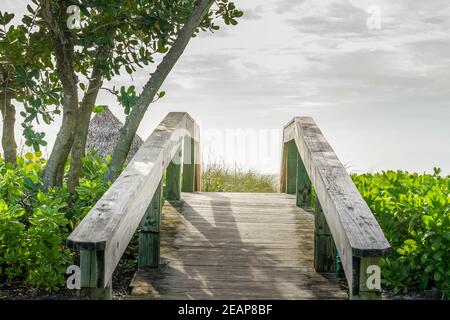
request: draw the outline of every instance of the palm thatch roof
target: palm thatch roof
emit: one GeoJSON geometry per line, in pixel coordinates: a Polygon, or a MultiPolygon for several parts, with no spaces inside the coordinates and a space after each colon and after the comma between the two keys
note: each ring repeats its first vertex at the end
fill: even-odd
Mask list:
{"type": "MultiPolygon", "coordinates": [[[[97,151],[97,155],[102,157],[105,161],[107,155],[112,154],[120,134],[119,130],[123,127],[123,123],[112,113],[107,106],[104,111],[95,115],[92,119],[90,123],[86,146],[86,150],[90,153],[93,149],[97,151]]],[[[143,143],[143,140],[136,134],[132,143],[127,159],[129,162],[143,143]]]]}

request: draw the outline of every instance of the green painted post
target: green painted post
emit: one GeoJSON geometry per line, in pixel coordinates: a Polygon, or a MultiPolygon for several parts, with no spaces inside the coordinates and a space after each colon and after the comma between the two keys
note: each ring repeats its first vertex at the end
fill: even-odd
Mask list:
{"type": "Polygon", "coordinates": [[[112,297],[112,293],[111,280],[109,280],[105,287],[104,270],[104,251],[85,250],[81,250],[80,255],[81,285],[80,296],[82,299],[97,300],[110,300],[112,297]]]}
{"type": "Polygon", "coordinates": [[[179,200],[181,199],[181,168],[182,150],[181,144],[174,156],[167,169],[166,180],[166,198],[168,201],[179,200]]]}
{"type": "Polygon", "coordinates": [[[314,267],[317,272],[333,272],[333,273],[337,271],[336,260],[336,247],[329,228],[320,203],[316,195],[315,202],[315,225],[314,240],[314,267]]]}
{"type": "Polygon", "coordinates": [[[195,141],[192,137],[186,136],[184,140],[183,161],[182,184],[182,192],[195,192],[195,141]]]}
{"type": "Polygon", "coordinates": [[[378,300],[382,299],[381,288],[381,270],[380,265],[381,261],[381,257],[353,257],[353,285],[350,289],[350,300],[378,300]]]}
{"type": "Polygon", "coordinates": [[[285,175],[286,183],[286,194],[296,194],[296,190],[297,168],[297,161],[298,153],[296,144],[294,139],[287,142],[286,150],[287,154],[286,163],[286,177],[285,175]]]}
{"type": "Polygon", "coordinates": [[[297,206],[310,209],[311,207],[311,182],[303,162],[301,158],[300,154],[298,154],[297,161],[297,182],[296,189],[297,187],[296,194],[297,192],[296,202],[297,206]]]}
{"type": "Polygon", "coordinates": [[[138,261],[138,269],[143,270],[151,268],[158,268],[160,259],[160,226],[163,202],[162,197],[162,182],[160,181],[150,204],[140,224],[139,244],[138,261]]]}

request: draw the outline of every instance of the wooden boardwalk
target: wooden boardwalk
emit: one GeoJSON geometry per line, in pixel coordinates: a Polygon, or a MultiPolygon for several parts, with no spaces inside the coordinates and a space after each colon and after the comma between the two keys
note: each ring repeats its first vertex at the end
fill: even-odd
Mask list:
{"type": "Polygon", "coordinates": [[[132,299],[348,299],[348,293],[340,287],[336,274],[315,272],[313,264],[314,256],[314,216],[296,206],[295,195],[276,193],[272,194],[254,193],[210,193],[197,192],[181,194],[183,200],[171,203],[166,202],[163,208],[161,231],[161,268],[148,271],[138,271],[132,282],[132,299]]]}
{"type": "Polygon", "coordinates": [[[311,117],[296,117],[283,128],[283,150],[280,177],[280,194],[242,193],[201,193],[201,176],[200,127],[187,113],[176,112],[168,114],[145,142],[122,173],[67,238],[67,246],[80,252],[81,294],[82,299],[112,299],[112,275],[136,231],[139,230],[138,267],[139,271],[132,281],[132,299],[381,299],[381,258],[388,254],[390,246],[368,205],[361,196],[344,167],[311,117]],[[335,271],[338,250],[348,290],[341,290],[335,271]],[[313,200],[316,205],[314,215],[301,209],[310,207],[313,200]],[[162,203],[163,189],[164,198],[172,202],[162,203]]]}

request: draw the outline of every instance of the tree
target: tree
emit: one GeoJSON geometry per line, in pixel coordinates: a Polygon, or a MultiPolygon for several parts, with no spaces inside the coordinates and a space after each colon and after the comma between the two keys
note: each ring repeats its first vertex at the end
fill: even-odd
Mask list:
{"type": "Polygon", "coordinates": [[[123,127],[117,144],[113,152],[112,157],[105,179],[113,181],[117,178],[125,161],[134,137],[145,113],[149,106],[153,101],[164,81],[186,48],[191,38],[199,32],[199,29],[203,30],[210,29],[216,30],[219,28],[211,23],[214,17],[222,17],[226,24],[236,25],[237,21],[235,18],[241,17],[244,13],[236,9],[235,4],[226,0],[197,0],[189,17],[185,24],[180,28],[175,40],[157,68],[145,85],[141,93],[134,103],[123,127]],[[216,9],[209,11],[213,4],[217,5],[216,9]]]}
{"type": "MultiPolygon", "coordinates": [[[[149,0],[145,1],[127,0],[32,0],[27,7],[28,11],[17,28],[8,30],[8,40],[3,43],[4,50],[19,56],[24,61],[8,56],[8,67],[12,68],[15,81],[21,89],[14,99],[24,103],[25,111],[21,114],[24,118],[22,125],[26,139],[26,144],[36,149],[45,144],[44,134],[33,131],[33,122],[42,119],[48,124],[53,120],[53,115],[62,113],[62,122],[44,172],[44,187],[62,186],[66,164],[70,153],[72,157],[68,181],[69,190],[74,192],[79,179],[91,115],[96,106],[97,97],[105,79],[110,80],[124,71],[130,75],[138,69],[153,62],[153,55],[157,53],[166,54],[172,57],[164,61],[173,60],[173,54],[167,52],[178,43],[184,26],[191,19],[195,9],[204,4],[200,0],[149,0]],[[80,10],[80,28],[74,28],[67,22],[72,20],[77,8],[80,10]],[[24,47],[16,48],[7,46],[14,43],[19,43],[24,47]],[[55,105],[54,110],[49,110],[49,105],[55,105]]],[[[222,16],[228,24],[235,24],[234,16],[239,16],[239,12],[226,0],[217,0],[218,9],[202,15],[189,37],[201,31],[219,29],[213,22],[213,15],[222,16]]],[[[119,90],[106,88],[116,94],[124,107],[127,115],[132,113],[138,99],[133,87],[127,88],[123,87],[119,90]]],[[[153,89],[149,103],[163,96],[153,89]]],[[[209,8],[214,1],[209,1],[209,8]]]]}
{"type": "MultiPolygon", "coordinates": [[[[36,7],[33,11],[39,11],[37,24],[41,32],[49,39],[56,64],[57,76],[62,88],[62,105],[63,115],[62,124],[49,158],[44,175],[45,186],[62,185],[64,169],[71,149],[72,159],[68,182],[69,190],[74,191],[78,183],[91,114],[95,106],[98,93],[105,79],[110,79],[124,70],[131,75],[138,68],[153,62],[153,54],[166,52],[174,36],[190,15],[195,5],[196,0],[158,0],[146,1],[124,0],[91,0],[87,1],[73,0],[32,0],[36,7]],[[81,28],[77,29],[67,28],[67,20],[72,18],[74,4],[81,10],[81,28]],[[83,98],[78,99],[78,88],[82,90],[83,98]]],[[[211,21],[208,27],[215,28],[211,21]]]]}
{"type": "MultiPolygon", "coordinates": [[[[88,50],[93,44],[89,41],[95,41],[96,55],[93,61],[92,73],[81,104],[77,130],[71,154],[71,166],[68,179],[69,190],[73,191],[78,184],[86,143],[90,119],[96,100],[99,91],[106,77],[109,81],[113,75],[119,75],[123,68],[130,76],[138,68],[153,62],[153,55],[157,53],[165,53],[166,45],[174,35],[179,27],[189,16],[194,1],[167,1],[115,1],[116,6],[112,8],[109,2],[106,7],[104,2],[91,2],[90,6],[82,6],[84,17],[88,19],[79,36],[83,41],[83,54],[89,54],[88,50]],[[94,9],[96,13],[94,20],[92,12],[94,9]]],[[[130,102],[134,97],[134,87],[127,88],[121,86],[120,91],[107,89],[117,95],[119,102],[125,107],[125,113],[129,114],[130,102]]]]}
{"type": "Polygon", "coordinates": [[[20,113],[24,118],[22,124],[27,145],[37,150],[46,143],[43,139],[44,133],[32,131],[32,122],[40,118],[47,123],[51,122],[54,114],[58,113],[59,98],[58,93],[60,88],[50,81],[53,67],[51,56],[44,39],[40,37],[39,33],[32,32],[36,16],[27,17],[22,25],[7,27],[14,17],[14,14],[0,12],[0,109],[3,120],[3,128],[2,145],[4,152],[5,161],[14,165],[16,161],[17,146],[14,133],[16,110],[12,103],[13,99],[23,103],[26,110],[20,113]],[[56,105],[55,110],[50,110],[42,104],[47,106],[56,105]]]}
{"type": "Polygon", "coordinates": [[[4,154],[4,158],[5,162],[10,163],[15,167],[16,163],[17,145],[15,139],[15,117],[16,113],[15,108],[11,103],[11,99],[12,95],[8,90],[10,78],[10,74],[4,67],[0,65],[0,84],[2,89],[0,92],[0,112],[2,116],[3,121],[2,140],[2,146],[4,154]]]}

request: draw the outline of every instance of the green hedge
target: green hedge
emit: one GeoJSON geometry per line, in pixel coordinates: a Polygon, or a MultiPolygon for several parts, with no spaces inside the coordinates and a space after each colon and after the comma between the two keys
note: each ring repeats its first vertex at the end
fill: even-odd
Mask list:
{"type": "Polygon", "coordinates": [[[382,260],[382,275],[384,284],[398,292],[406,293],[410,288],[425,289],[435,287],[443,291],[443,298],[450,298],[450,199],[449,195],[450,183],[450,176],[442,177],[439,169],[434,169],[434,174],[423,174],[411,173],[404,171],[390,171],[373,174],[352,175],[353,180],[365,200],[371,208],[393,249],[390,255],[382,260]]]}
{"type": "MultiPolygon", "coordinates": [[[[91,155],[83,159],[83,171],[76,198],[71,197],[65,187],[44,191],[42,177],[45,161],[39,153],[30,153],[18,158],[18,166],[14,168],[8,166],[0,158],[0,283],[22,280],[32,285],[50,290],[56,290],[64,285],[64,276],[67,266],[73,263],[73,253],[65,247],[65,241],[68,235],[109,187],[102,181],[108,165],[99,158],[91,155]]],[[[374,174],[352,175],[354,182],[374,213],[393,249],[390,255],[382,260],[382,280],[384,284],[398,292],[406,292],[412,288],[425,289],[436,287],[442,291],[445,299],[450,297],[450,235],[449,200],[450,176],[442,177],[436,168],[434,174],[419,174],[400,171],[390,171],[374,174]]],[[[277,188],[273,177],[244,172],[220,169],[220,166],[210,166],[203,176],[203,185],[207,191],[245,191],[274,192],[277,188]]]]}
{"type": "Polygon", "coordinates": [[[101,159],[90,156],[83,160],[83,172],[76,200],[72,199],[66,188],[53,188],[45,191],[42,182],[42,175],[46,160],[42,159],[40,153],[28,153],[23,157],[18,157],[18,164],[15,169],[6,164],[0,158],[0,283],[6,283],[16,280],[22,280],[32,285],[49,290],[56,290],[64,284],[64,276],[67,266],[73,263],[73,253],[65,247],[65,241],[69,233],[91,208],[108,187],[103,181],[103,176],[106,170],[106,165],[101,159]]]}

